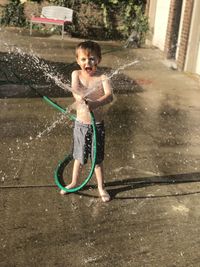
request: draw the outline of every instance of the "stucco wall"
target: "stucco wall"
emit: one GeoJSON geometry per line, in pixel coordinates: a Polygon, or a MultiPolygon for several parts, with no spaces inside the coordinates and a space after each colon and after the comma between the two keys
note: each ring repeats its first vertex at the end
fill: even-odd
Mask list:
{"type": "Polygon", "coordinates": [[[161,0],[157,0],[156,9],[156,15],[155,20],[154,33],[153,40],[152,44],[157,47],[161,50],[164,51],[165,42],[167,29],[168,20],[170,5],[170,0],[164,0],[166,1],[161,0]]]}

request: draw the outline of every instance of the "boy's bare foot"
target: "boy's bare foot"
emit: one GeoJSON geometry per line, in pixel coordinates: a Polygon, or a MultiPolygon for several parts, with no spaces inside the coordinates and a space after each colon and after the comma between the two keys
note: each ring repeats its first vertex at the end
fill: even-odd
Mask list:
{"type": "MultiPolygon", "coordinates": [[[[64,188],[70,189],[75,187],[77,185],[73,183],[72,183],[68,185],[64,188]]],[[[67,191],[66,191],[62,189],[61,191],[60,189],[60,194],[63,195],[67,194],[67,191]]]]}
{"type": "Polygon", "coordinates": [[[108,192],[104,189],[103,190],[99,190],[99,194],[101,198],[102,201],[104,202],[108,202],[112,199],[111,198],[108,192]]]}
{"type": "MultiPolygon", "coordinates": [[[[61,196],[62,195],[68,194],[66,193],[68,192],[62,189],[60,191],[61,196]]],[[[69,189],[68,188],[67,185],[65,188],[69,189]]]]}

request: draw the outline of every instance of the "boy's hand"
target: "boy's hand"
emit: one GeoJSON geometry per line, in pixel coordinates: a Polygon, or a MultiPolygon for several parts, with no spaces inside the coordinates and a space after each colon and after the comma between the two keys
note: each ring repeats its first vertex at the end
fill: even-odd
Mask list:
{"type": "Polygon", "coordinates": [[[87,98],[84,99],[86,105],[87,105],[90,111],[91,111],[97,108],[98,106],[98,105],[97,101],[93,101],[87,98]]]}

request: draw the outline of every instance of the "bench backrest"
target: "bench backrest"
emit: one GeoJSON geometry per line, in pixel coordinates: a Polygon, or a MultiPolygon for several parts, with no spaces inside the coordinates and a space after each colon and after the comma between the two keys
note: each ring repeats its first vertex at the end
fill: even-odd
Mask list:
{"type": "Polygon", "coordinates": [[[73,12],[73,10],[65,7],[57,6],[45,6],[47,7],[43,7],[42,10],[41,17],[43,17],[51,19],[55,19],[66,20],[72,22],[73,12]]]}

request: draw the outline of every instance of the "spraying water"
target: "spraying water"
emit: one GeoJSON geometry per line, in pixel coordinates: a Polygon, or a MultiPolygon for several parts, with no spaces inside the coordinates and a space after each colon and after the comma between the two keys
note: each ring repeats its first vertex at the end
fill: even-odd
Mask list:
{"type": "MultiPolygon", "coordinates": [[[[21,81],[26,83],[29,78],[31,77],[32,73],[30,73],[29,65],[31,65],[32,69],[38,70],[36,71],[42,73],[47,81],[51,81],[60,88],[71,93],[73,93],[69,80],[64,78],[65,77],[56,71],[52,66],[48,64],[32,51],[29,53],[24,52],[20,48],[16,47],[12,47],[12,48],[8,50],[8,56],[4,57],[4,61],[14,65],[16,61],[21,70],[20,75],[21,81]]],[[[63,114],[59,114],[60,117],[51,124],[47,126],[44,130],[38,133],[34,138],[30,135],[29,141],[24,143],[22,147],[30,148],[30,145],[33,144],[34,140],[37,140],[50,133],[56,126],[64,121],[66,122],[66,116],[63,114]]],[[[107,79],[112,79],[116,75],[117,75],[123,70],[140,62],[136,60],[135,61],[127,63],[119,67],[107,75],[107,79]]],[[[98,86],[97,84],[92,88],[88,88],[88,89],[84,96],[85,97],[89,96],[93,91],[95,91],[98,86]]],[[[2,181],[3,183],[6,177],[6,173],[1,170],[0,172],[2,175],[2,181]]],[[[21,158],[11,157],[10,160],[13,161],[21,162],[21,158]]],[[[16,170],[14,177],[15,180],[18,176],[19,170],[16,170]]],[[[21,149],[18,142],[16,149],[16,151],[21,149]]],[[[42,86],[35,83],[35,87],[39,88],[42,86]]],[[[69,109],[74,108],[74,103],[73,103],[69,109]]],[[[13,154],[15,150],[11,149],[13,154]]],[[[15,69],[15,66],[12,68],[15,69]]]]}
{"type": "MultiPolygon", "coordinates": [[[[11,47],[9,50],[9,56],[11,60],[13,60],[15,56],[16,57],[20,59],[20,64],[23,65],[23,70],[27,71],[28,73],[28,65],[26,64],[31,64],[33,69],[38,70],[42,72],[46,80],[48,81],[50,80],[54,82],[54,84],[58,86],[59,88],[69,92],[79,94],[79,92],[78,91],[74,92],[72,88],[71,89],[70,81],[65,79],[59,72],[55,73],[55,69],[52,69],[52,67],[41,59],[41,58],[32,51],[30,51],[30,53],[23,52],[20,48],[16,47],[11,47]]],[[[111,80],[113,77],[117,75],[123,70],[134,65],[138,64],[140,62],[137,60],[135,60],[122,65],[113,71],[109,72],[111,73],[106,73],[106,79],[107,79],[111,80]]],[[[96,90],[98,86],[98,83],[91,88],[89,88],[83,96],[84,97],[85,97],[89,96],[92,92],[96,90]]]]}

